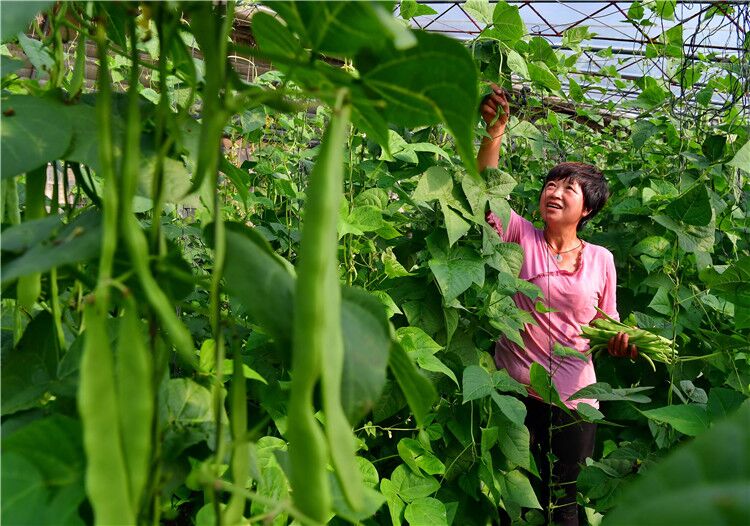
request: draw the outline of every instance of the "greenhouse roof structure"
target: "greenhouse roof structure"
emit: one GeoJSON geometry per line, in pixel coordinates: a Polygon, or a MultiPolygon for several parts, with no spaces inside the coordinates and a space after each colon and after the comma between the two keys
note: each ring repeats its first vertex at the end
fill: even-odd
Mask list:
{"type": "MultiPolygon", "coordinates": [[[[749,49],[750,3],[745,1],[693,1],[687,2],[671,0],[632,1],[552,0],[508,0],[507,4],[516,7],[530,37],[539,36],[567,55],[582,51],[576,63],[569,71],[569,77],[592,89],[588,96],[592,99],[617,103],[634,98],[640,93],[631,83],[645,76],[661,79],[679,99],[684,85],[679,78],[697,61],[701,62],[698,80],[690,88],[699,91],[716,73],[726,74],[727,64],[736,64],[739,69],[737,77],[745,83],[744,100],[731,100],[727,93],[713,92],[710,103],[714,110],[725,109],[739,102],[744,109],[748,107],[749,49]]],[[[420,2],[414,8],[418,14],[410,20],[414,27],[451,36],[469,42],[485,34],[493,22],[493,13],[498,1],[453,1],[440,0],[420,2]]],[[[563,91],[567,92],[570,86],[564,82],[563,91]]]]}

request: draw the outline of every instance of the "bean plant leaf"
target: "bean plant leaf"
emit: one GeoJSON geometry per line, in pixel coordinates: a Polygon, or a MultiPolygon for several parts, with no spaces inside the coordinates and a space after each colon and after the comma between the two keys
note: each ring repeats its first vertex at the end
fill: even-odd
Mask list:
{"type": "Polygon", "coordinates": [[[701,145],[701,150],[708,160],[712,162],[718,161],[723,155],[726,143],[727,137],[723,135],[708,135],[701,145]]]}
{"type": "Polygon", "coordinates": [[[593,422],[604,419],[604,414],[597,409],[591,405],[587,403],[582,402],[576,405],[576,410],[579,415],[588,421],[593,422]]]}
{"type": "Polygon", "coordinates": [[[6,228],[2,233],[2,250],[7,252],[22,253],[43,242],[52,237],[63,225],[62,221],[60,216],[51,215],[40,219],[25,221],[19,224],[6,228]]]}
{"type": "Polygon", "coordinates": [[[40,167],[50,161],[62,158],[71,143],[72,135],[72,126],[63,105],[49,98],[20,95],[10,95],[2,99],[1,105],[3,116],[3,125],[0,131],[2,154],[2,178],[11,177],[40,167]],[[54,121],[54,126],[48,125],[54,121]]]}
{"type": "Polygon", "coordinates": [[[49,1],[43,2],[31,2],[17,0],[13,1],[4,1],[2,21],[0,28],[0,33],[2,36],[2,43],[5,43],[15,38],[19,33],[24,32],[30,26],[35,15],[49,8],[54,2],[49,1]]]}
{"type": "Polygon", "coordinates": [[[306,54],[299,41],[284,24],[283,24],[275,17],[267,13],[259,12],[254,14],[252,21],[252,30],[258,46],[263,52],[270,53],[294,60],[299,59],[306,54]]]}
{"type": "Polygon", "coordinates": [[[512,72],[516,73],[522,77],[522,78],[527,79],[530,77],[529,70],[526,62],[522,56],[513,49],[509,50],[506,58],[508,66],[512,72]]]}
{"type": "Polygon", "coordinates": [[[707,407],[708,416],[713,424],[728,417],[748,398],[742,394],[733,390],[720,387],[714,387],[709,391],[707,407]]]}
{"type": "Polygon", "coordinates": [[[669,455],[661,462],[636,479],[625,489],[615,509],[604,517],[603,526],[620,526],[651,523],[718,526],[725,524],[743,524],[750,515],[750,499],[747,498],[750,478],[750,458],[747,453],[750,449],[750,404],[746,402],[735,414],[669,455]]]}
{"type": "Polygon", "coordinates": [[[443,214],[446,229],[448,236],[449,246],[453,246],[458,240],[468,233],[472,225],[467,221],[458,213],[445,203],[441,201],[441,210],[443,214]]]}
{"type": "Polygon", "coordinates": [[[15,453],[3,451],[2,456],[2,504],[0,510],[0,517],[5,524],[40,524],[39,511],[44,510],[49,499],[48,492],[44,480],[36,467],[21,455],[15,453]]]}
{"type": "Polygon", "coordinates": [[[494,34],[504,43],[511,47],[523,37],[527,31],[524,23],[521,17],[517,6],[510,6],[506,1],[501,1],[496,4],[493,13],[493,27],[497,30],[494,34]]]}
{"type": "Polygon", "coordinates": [[[386,498],[392,525],[395,526],[400,526],[402,523],[403,512],[406,506],[403,500],[398,495],[398,490],[390,479],[382,479],[380,483],[380,491],[386,498]]]}
{"type": "Polygon", "coordinates": [[[467,0],[461,7],[476,21],[486,25],[492,23],[493,19],[493,9],[488,0],[467,0]]]}
{"type": "Polygon", "coordinates": [[[388,364],[396,379],[419,425],[424,425],[427,415],[437,395],[436,389],[430,380],[420,373],[413,361],[398,342],[394,342],[391,346],[388,364]]]}
{"type": "Polygon", "coordinates": [[[376,298],[361,289],[351,288],[344,288],[342,300],[342,328],[346,351],[341,386],[342,406],[351,423],[357,422],[370,411],[380,396],[386,379],[386,367],[389,359],[390,337],[390,326],[381,302],[376,298]],[[357,348],[351,346],[356,341],[357,348]]]}
{"type": "Polygon", "coordinates": [[[492,379],[490,373],[482,367],[476,365],[472,365],[464,369],[462,381],[463,393],[463,403],[473,400],[489,396],[493,389],[492,379]]]}
{"type": "Polygon", "coordinates": [[[679,246],[687,252],[713,252],[714,248],[715,227],[712,220],[707,226],[698,226],[683,224],[666,215],[660,214],[652,216],[653,221],[672,231],[677,235],[679,246]]]}
{"type": "Polygon", "coordinates": [[[227,240],[227,258],[224,274],[230,294],[236,297],[250,315],[272,338],[276,339],[280,349],[288,351],[291,347],[291,333],[295,279],[288,266],[272,252],[266,241],[257,232],[243,228],[236,228],[228,223],[227,240]],[[252,280],[247,279],[248,275],[254,276],[252,280]]]}
{"type": "Polygon", "coordinates": [[[566,413],[570,413],[570,411],[561,400],[557,390],[551,379],[549,374],[543,366],[537,362],[532,362],[530,369],[530,384],[532,389],[546,402],[554,405],[563,409],[566,413]]]}
{"type": "Polygon", "coordinates": [[[750,307],[750,256],[745,256],[738,259],[720,274],[713,268],[708,269],[701,273],[701,278],[710,288],[713,293],[733,303],[737,306],[750,307]]]}
{"type": "Polygon", "coordinates": [[[441,290],[445,303],[450,302],[475,283],[482,287],[485,278],[484,263],[473,250],[466,247],[459,247],[451,250],[448,254],[431,259],[428,264],[441,290]]]}
{"type": "Polygon", "coordinates": [[[428,497],[440,488],[440,484],[434,477],[417,474],[410,470],[404,465],[399,465],[393,472],[391,476],[391,480],[400,498],[409,503],[421,498],[428,497]]]}
{"type": "Polygon", "coordinates": [[[643,413],[646,417],[657,422],[669,424],[677,430],[687,435],[696,436],[708,429],[708,417],[705,409],[696,405],[674,405],[643,411],[643,413]]]}
{"type": "Polygon", "coordinates": [[[517,425],[523,425],[527,413],[525,405],[515,397],[506,395],[501,395],[496,391],[493,390],[490,394],[490,397],[506,418],[517,425]]]}
{"type": "Polygon", "coordinates": [[[425,497],[416,499],[407,505],[404,512],[404,516],[410,526],[424,526],[428,525],[435,526],[448,526],[446,506],[440,501],[432,497],[425,497]]]}
{"type": "Polygon", "coordinates": [[[746,172],[750,174],[750,141],[747,141],[736,153],[733,157],[727,164],[732,167],[737,168],[746,172]]]}
{"type": "Polygon", "coordinates": [[[500,423],[497,427],[498,432],[497,439],[498,447],[508,460],[515,465],[530,470],[530,451],[529,447],[530,439],[529,432],[526,426],[508,420],[500,423]]]}
{"type": "Polygon", "coordinates": [[[412,195],[413,200],[426,202],[441,199],[446,199],[450,197],[453,190],[453,182],[451,174],[445,168],[434,166],[428,169],[420,178],[416,188],[412,195]]]}
{"type": "Polygon", "coordinates": [[[80,422],[57,413],[25,424],[2,439],[2,520],[10,524],[71,525],[84,525],[83,521],[78,514],[78,508],[85,499],[84,478],[84,454],[82,444],[80,422]],[[23,505],[41,498],[40,507],[29,510],[22,509],[23,505]],[[29,511],[33,516],[24,519],[29,511]]]}
{"type": "Polygon", "coordinates": [[[19,43],[24,53],[34,68],[40,72],[44,72],[49,73],[54,66],[55,61],[50,52],[41,41],[30,37],[23,33],[18,33],[18,39],[19,43]]]}
{"type": "Polygon", "coordinates": [[[476,171],[472,135],[474,114],[478,100],[477,76],[476,69],[467,49],[457,41],[442,35],[415,31],[418,45],[402,51],[380,52],[376,61],[364,56],[355,61],[361,75],[361,83],[385,102],[382,114],[387,121],[405,126],[428,125],[443,121],[455,138],[457,149],[468,170],[476,171]]]}
{"type": "Polygon", "coordinates": [[[674,220],[679,221],[688,225],[701,226],[705,226],[709,224],[712,218],[713,214],[709,197],[705,184],[697,184],[694,188],[686,193],[676,200],[671,202],[665,209],[665,213],[674,220]]]}
{"type": "Polygon", "coordinates": [[[57,365],[57,358],[55,346],[55,330],[51,314],[43,310],[31,320],[16,348],[3,353],[0,371],[2,378],[2,415],[8,415],[23,410],[40,406],[42,396],[51,389],[56,379],[57,365]]]}
{"type": "Polygon", "coordinates": [[[636,403],[647,403],[651,401],[650,398],[641,393],[654,389],[651,387],[640,387],[616,389],[611,387],[608,383],[598,382],[585,387],[570,396],[569,400],[586,399],[595,399],[599,401],[628,401],[636,403]]]}
{"type": "Polygon", "coordinates": [[[522,507],[537,509],[541,509],[539,502],[528,478],[519,470],[514,470],[502,475],[499,479],[503,499],[507,499],[522,507]]]}
{"type": "Polygon", "coordinates": [[[99,252],[101,241],[101,213],[94,209],[89,209],[77,217],[70,223],[59,230],[55,236],[38,245],[32,247],[17,258],[10,261],[2,266],[2,281],[6,283],[22,276],[37,272],[45,272],[53,268],[87,261],[94,258],[99,252]]]}
{"type": "Polygon", "coordinates": [[[636,150],[640,150],[649,138],[655,135],[658,131],[658,127],[648,120],[642,119],[634,122],[633,124],[630,138],[636,150]]]}
{"type": "Polygon", "coordinates": [[[556,75],[552,73],[546,64],[542,63],[528,63],[528,71],[530,79],[535,83],[542,87],[554,92],[558,92],[562,86],[556,75]]]}
{"type": "Polygon", "coordinates": [[[417,440],[409,438],[402,438],[398,444],[397,449],[401,458],[414,472],[419,473],[421,469],[426,475],[437,475],[445,473],[445,466],[441,460],[431,451],[423,446],[422,443],[417,440]]]}

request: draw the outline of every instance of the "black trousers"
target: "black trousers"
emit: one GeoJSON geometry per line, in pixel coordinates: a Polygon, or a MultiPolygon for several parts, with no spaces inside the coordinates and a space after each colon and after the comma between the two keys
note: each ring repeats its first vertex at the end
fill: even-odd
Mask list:
{"type": "MultiPolygon", "coordinates": [[[[541,477],[541,483],[532,477],[532,483],[535,487],[546,523],[558,526],[579,526],[579,508],[576,501],[577,488],[576,483],[577,477],[586,458],[592,456],[595,442],[596,424],[582,421],[573,410],[573,418],[559,408],[530,397],[523,399],[527,409],[525,424],[530,433],[530,447],[541,477]],[[552,522],[549,523],[550,509],[552,522]]],[[[501,509],[501,524],[510,524],[509,517],[501,509]]]]}

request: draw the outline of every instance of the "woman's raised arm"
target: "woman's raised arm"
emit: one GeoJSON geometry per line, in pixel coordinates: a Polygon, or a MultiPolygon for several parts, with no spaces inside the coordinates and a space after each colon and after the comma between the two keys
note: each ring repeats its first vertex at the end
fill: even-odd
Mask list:
{"type": "Polygon", "coordinates": [[[486,129],[490,137],[483,137],[477,158],[478,166],[480,172],[487,168],[497,168],[499,159],[499,153],[502,140],[509,118],[510,113],[508,100],[504,90],[493,84],[493,92],[488,95],[484,98],[480,107],[480,112],[486,124],[486,129]]]}

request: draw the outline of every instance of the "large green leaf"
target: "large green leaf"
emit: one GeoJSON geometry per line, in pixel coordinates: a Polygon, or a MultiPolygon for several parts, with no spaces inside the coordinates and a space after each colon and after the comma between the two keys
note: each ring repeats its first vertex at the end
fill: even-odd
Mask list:
{"type": "Polygon", "coordinates": [[[10,452],[2,451],[2,500],[0,518],[3,523],[20,525],[33,524],[40,524],[39,511],[44,509],[49,499],[48,492],[43,479],[36,467],[21,455],[10,452]]]}
{"type": "Polygon", "coordinates": [[[688,526],[719,526],[731,524],[744,524],[750,516],[750,413],[750,404],[746,402],[730,419],[716,425],[690,443],[683,446],[672,453],[661,463],[653,467],[632,483],[623,494],[616,508],[604,517],[603,526],[627,526],[637,524],[678,524],[688,526]]]}
{"type": "Polygon", "coordinates": [[[498,31],[491,33],[510,47],[520,40],[526,33],[526,27],[520,15],[518,7],[509,5],[506,1],[499,1],[495,7],[493,13],[493,22],[494,28],[498,31]]]}
{"type": "Polygon", "coordinates": [[[653,387],[620,388],[614,389],[608,384],[603,382],[598,382],[584,387],[569,397],[570,400],[592,398],[601,401],[628,401],[636,403],[647,403],[651,401],[650,398],[640,393],[653,389],[653,387]]]}
{"type": "Polygon", "coordinates": [[[399,455],[402,459],[415,473],[419,473],[421,469],[426,475],[437,475],[445,473],[445,466],[441,460],[431,451],[424,446],[420,441],[409,438],[404,438],[399,441],[397,448],[399,455]]]}
{"type": "Polygon", "coordinates": [[[555,74],[550,70],[546,64],[542,63],[532,63],[534,62],[528,64],[528,68],[529,76],[532,81],[540,86],[548,89],[551,91],[556,92],[561,89],[561,83],[555,74]]]}
{"type": "Polygon", "coordinates": [[[236,298],[253,320],[261,326],[276,342],[278,347],[288,358],[291,345],[294,285],[295,279],[289,264],[273,253],[266,241],[254,230],[227,225],[227,256],[224,275],[229,293],[236,298]]]}
{"type": "MultiPolygon", "coordinates": [[[[22,276],[37,272],[46,272],[53,268],[87,261],[94,258],[98,255],[101,241],[101,215],[96,209],[89,209],[60,230],[55,237],[32,247],[17,258],[3,264],[2,269],[2,283],[7,283],[22,276]]],[[[24,229],[23,224],[13,228],[24,229]]],[[[11,232],[10,228],[5,232],[11,232]]]]}
{"type": "Polygon", "coordinates": [[[455,138],[457,149],[467,169],[475,172],[476,166],[472,137],[472,132],[478,96],[476,68],[467,49],[456,40],[442,35],[416,31],[418,45],[402,51],[380,52],[375,59],[368,55],[358,57],[355,63],[361,74],[361,82],[375,97],[383,100],[382,116],[388,121],[405,126],[428,125],[443,121],[455,138]]]}
{"type": "Polygon", "coordinates": [[[440,488],[440,484],[434,477],[417,474],[403,464],[396,467],[391,476],[391,481],[400,498],[408,503],[418,499],[428,497],[440,488]]]}
{"type": "Polygon", "coordinates": [[[713,221],[704,226],[699,226],[683,224],[666,215],[660,214],[652,216],[653,221],[672,231],[677,235],[679,246],[687,252],[713,252],[715,233],[716,229],[713,221]]]}
{"type": "Polygon", "coordinates": [[[252,27],[253,35],[260,50],[266,53],[270,53],[287,58],[297,60],[307,54],[301,46],[299,40],[290,32],[288,28],[275,17],[267,13],[259,12],[252,17],[252,27]]]}
{"type": "Polygon", "coordinates": [[[11,177],[40,167],[49,162],[60,158],[67,151],[72,139],[72,125],[62,104],[49,98],[20,95],[10,95],[2,99],[3,124],[0,133],[2,154],[1,169],[3,178],[11,177]]]}
{"type": "Polygon", "coordinates": [[[426,202],[441,199],[446,199],[450,197],[454,186],[451,174],[444,168],[437,166],[433,166],[426,170],[419,180],[416,188],[412,195],[413,200],[426,202]]]}
{"type": "Polygon", "coordinates": [[[22,253],[52,237],[63,225],[60,215],[51,215],[44,218],[26,221],[3,230],[2,235],[2,250],[15,253],[22,253]]]}
{"type": "Polygon", "coordinates": [[[734,412],[748,398],[740,392],[729,389],[719,387],[715,387],[710,390],[708,397],[707,410],[709,418],[713,424],[726,418],[734,412]]]}
{"type": "Polygon", "coordinates": [[[450,302],[475,283],[480,286],[484,283],[485,274],[484,269],[484,263],[481,258],[477,256],[475,252],[467,247],[457,247],[446,254],[434,258],[429,261],[429,266],[440,288],[446,303],[450,302]]]}
{"type": "Polygon", "coordinates": [[[727,164],[731,166],[742,170],[750,174],[750,141],[747,141],[736,153],[732,159],[727,164]]]}
{"type": "Polygon", "coordinates": [[[665,212],[668,216],[675,220],[689,225],[700,226],[705,226],[709,224],[713,216],[713,213],[707,189],[704,184],[697,184],[695,187],[667,206],[665,212]]]}
{"type": "Polygon", "coordinates": [[[658,132],[658,127],[648,120],[641,119],[634,122],[631,129],[631,140],[636,150],[641,149],[647,140],[658,132]]]}
{"type": "Polygon", "coordinates": [[[738,259],[729,266],[724,272],[720,273],[713,269],[708,269],[701,273],[701,278],[710,288],[712,292],[733,303],[738,306],[746,307],[750,307],[750,256],[745,256],[738,259]]]}
{"type": "Polygon", "coordinates": [[[408,504],[404,512],[404,516],[410,526],[448,526],[447,517],[447,513],[445,505],[437,499],[430,497],[424,497],[415,500],[408,504]]]}
{"type": "Polygon", "coordinates": [[[391,339],[390,326],[381,302],[375,297],[361,289],[351,288],[344,288],[342,300],[342,327],[345,350],[345,356],[341,387],[341,395],[343,408],[351,422],[357,422],[370,411],[380,396],[386,379],[386,367],[388,363],[391,339]]]}
{"type": "Polygon", "coordinates": [[[395,377],[419,425],[424,425],[428,413],[437,395],[434,385],[418,370],[413,361],[399,343],[394,342],[389,353],[389,366],[395,377]]]}
{"type": "Polygon", "coordinates": [[[524,386],[509,376],[509,374],[504,369],[490,373],[485,369],[477,365],[470,365],[464,369],[462,381],[463,393],[463,403],[488,396],[497,391],[504,392],[512,392],[524,396],[526,395],[526,390],[524,386]]]}
{"type": "MultiPolygon", "coordinates": [[[[176,458],[182,451],[191,446],[205,441],[212,450],[216,447],[216,420],[212,393],[206,388],[189,378],[175,378],[167,381],[162,384],[159,396],[159,420],[165,424],[163,448],[166,458],[176,458]]],[[[226,426],[227,418],[222,408],[221,421],[226,426]]]]}
{"type": "Polygon", "coordinates": [[[48,311],[42,311],[31,320],[16,348],[3,351],[1,372],[2,378],[2,416],[41,405],[41,398],[49,390],[56,379],[57,367],[56,335],[52,316],[48,311]]]}
{"type": "Polygon", "coordinates": [[[2,36],[2,44],[15,38],[20,32],[24,32],[31,24],[35,15],[40,12],[45,10],[55,3],[50,1],[31,2],[18,0],[3,1],[2,12],[2,22],[0,28],[0,33],[2,36]]]}
{"type": "Polygon", "coordinates": [[[512,422],[501,417],[502,422],[496,427],[497,431],[497,443],[500,450],[510,462],[527,470],[531,469],[530,460],[530,437],[529,432],[525,425],[512,422]]]}
{"type": "Polygon", "coordinates": [[[543,366],[537,362],[532,362],[530,369],[530,384],[532,388],[545,402],[561,408],[566,412],[570,412],[561,400],[558,391],[553,383],[549,374],[543,366]]]}
{"type": "Polygon", "coordinates": [[[526,475],[519,470],[512,470],[498,479],[504,500],[513,502],[522,507],[541,509],[539,502],[529,480],[526,475]]]}
{"type": "Polygon", "coordinates": [[[669,424],[677,430],[687,435],[696,436],[708,429],[709,421],[705,409],[696,405],[674,405],[643,411],[643,413],[646,417],[657,422],[669,424]]]}
{"type": "Polygon", "coordinates": [[[402,26],[385,10],[383,5],[373,2],[324,2],[320,3],[302,2],[274,2],[273,9],[282,16],[292,30],[301,36],[303,45],[318,53],[350,57],[363,48],[379,49],[391,43],[400,48],[411,47],[415,42],[410,32],[402,26]]]}
{"type": "Polygon", "coordinates": [[[83,477],[84,469],[84,455],[81,440],[80,424],[71,418],[56,414],[29,423],[10,433],[2,440],[2,519],[4,523],[14,524],[65,525],[84,525],[78,514],[78,509],[85,497],[83,477]],[[39,499],[39,507],[30,509],[24,507],[39,499]]]}

